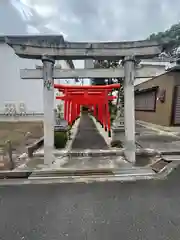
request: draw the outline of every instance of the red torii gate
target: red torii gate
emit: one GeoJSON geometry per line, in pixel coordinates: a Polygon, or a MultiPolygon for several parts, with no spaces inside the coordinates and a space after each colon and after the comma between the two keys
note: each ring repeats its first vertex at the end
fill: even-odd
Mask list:
{"type": "Polygon", "coordinates": [[[60,96],[56,96],[56,99],[64,100],[64,117],[66,121],[70,124],[72,124],[77,118],[80,114],[81,110],[81,106],[88,106],[92,111],[93,109],[93,113],[97,120],[101,123],[102,127],[104,127],[107,132],[107,129],[110,137],[111,135],[111,130],[110,115],[108,101],[112,100],[116,98],[115,96],[111,96],[107,95],[113,90],[111,89],[120,88],[120,84],[103,85],[99,86],[74,86],[70,85],[54,84],[54,88],[58,89],[60,93],[62,91],[64,95],[60,96]]]}

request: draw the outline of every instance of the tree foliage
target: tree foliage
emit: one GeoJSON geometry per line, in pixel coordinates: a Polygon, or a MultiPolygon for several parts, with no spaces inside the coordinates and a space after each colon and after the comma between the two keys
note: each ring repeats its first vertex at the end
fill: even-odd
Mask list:
{"type": "Polygon", "coordinates": [[[177,48],[180,46],[180,23],[172,25],[169,29],[168,29],[163,32],[154,33],[149,36],[148,39],[149,40],[154,40],[162,42],[162,41],[165,42],[164,47],[165,47],[165,51],[171,55],[175,55],[176,53],[177,48]]]}
{"type": "MultiPolygon", "coordinates": [[[[115,60],[117,61],[105,60],[96,60],[94,63],[94,68],[117,68],[119,65],[119,61],[115,60]]],[[[112,78],[105,79],[103,78],[94,78],[96,79],[92,79],[92,85],[105,85],[106,83],[106,79],[108,84],[112,84],[114,82],[112,78]]],[[[117,81],[115,82],[120,82],[121,80],[121,78],[119,78],[115,80],[117,81]]]]}

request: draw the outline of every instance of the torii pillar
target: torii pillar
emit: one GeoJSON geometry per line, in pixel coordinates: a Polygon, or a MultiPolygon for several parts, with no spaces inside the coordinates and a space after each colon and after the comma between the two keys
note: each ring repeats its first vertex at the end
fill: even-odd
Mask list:
{"type": "MultiPolygon", "coordinates": [[[[93,69],[94,68],[94,64],[93,59],[85,59],[84,62],[84,68],[87,69],[93,69]]],[[[91,78],[90,81],[92,81],[91,78]]],[[[83,81],[84,81],[84,80],[83,79],[83,81]]]]}
{"type": "Polygon", "coordinates": [[[94,66],[93,59],[85,59],[84,62],[84,68],[86,69],[90,69],[94,68],[94,66]]]}
{"type": "Polygon", "coordinates": [[[54,145],[54,120],[55,122],[54,116],[55,118],[54,109],[54,81],[53,77],[54,63],[55,63],[54,59],[47,56],[43,56],[42,58],[43,66],[43,82],[44,80],[43,89],[43,93],[44,113],[44,165],[48,165],[52,163],[54,154],[53,155],[54,145]]]}
{"type": "Polygon", "coordinates": [[[124,120],[125,126],[125,155],[126,157],[131,163],[135,163],[136,159],[135,153],[136,155],[135,136],[135,111],[134,90],[135,70],[135,58],[130,56],[131,57],[125,57],[124,62],[125,79],[124,80],[124,106],[125,104],[124,111],[124,116],[125,122],[124,120]]]}

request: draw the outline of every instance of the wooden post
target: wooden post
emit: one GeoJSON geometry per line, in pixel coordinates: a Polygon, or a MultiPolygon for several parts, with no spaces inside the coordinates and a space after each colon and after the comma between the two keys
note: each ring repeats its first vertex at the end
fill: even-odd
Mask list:
{"type": "Polygon", "coordinates": [[[12,156],[12,144],[10,140],[9,139],[6,143],[8,156],[9,157],[10,169],[11,170],[15,169],[14,168],[14,164],[12,156]]]}

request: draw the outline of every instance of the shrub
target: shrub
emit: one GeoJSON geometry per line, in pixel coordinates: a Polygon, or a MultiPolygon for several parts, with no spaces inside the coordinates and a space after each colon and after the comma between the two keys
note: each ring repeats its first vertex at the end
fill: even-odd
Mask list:
{"type": "Polygon", "coordinates": [[[110,117],[111,125],[116,118],[116,115],[112,114],[110,117]]]}
{"type": "Polygon", "coordinates": [[[60,148],[64,148],[68,139],[68,135],[67,132],[55,132],[54,135],[54,144],[55,148],[59,149],[60,148]]]}

